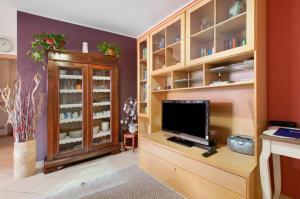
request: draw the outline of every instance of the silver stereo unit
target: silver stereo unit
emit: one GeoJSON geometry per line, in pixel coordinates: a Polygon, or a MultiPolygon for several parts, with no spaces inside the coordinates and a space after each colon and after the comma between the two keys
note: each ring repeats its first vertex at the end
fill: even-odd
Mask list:
{"type": "Polygon", "coordinates": [[[255,149],[254,138],[249,136],[241,135],[234,135],[227,138],[227,144],[231,150],[236,152],[248,155],[254,156],[255,149]]]}

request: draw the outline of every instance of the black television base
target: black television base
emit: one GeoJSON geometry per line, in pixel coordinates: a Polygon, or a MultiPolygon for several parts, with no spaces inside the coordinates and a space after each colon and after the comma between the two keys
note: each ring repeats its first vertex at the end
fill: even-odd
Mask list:
{"type": "Polygon", "coordinates": [[[184,139],[174,136],[172,137],[167,138],[168,141],[175,142],[175,143],[183,145],[189,147],[193,147],[193,146],[208,150],[212,150],[216,148],[216,145],[213,143],[209,143],[208,147],[207,145],[200,144],[189,140],[184,139]]]}

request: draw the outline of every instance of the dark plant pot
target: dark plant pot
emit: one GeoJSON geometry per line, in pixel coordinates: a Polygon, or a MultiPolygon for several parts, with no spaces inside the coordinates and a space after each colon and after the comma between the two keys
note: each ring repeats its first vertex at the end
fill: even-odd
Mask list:
{"type": "Polygon", "coordinates": [[[111,48],[108,48],[106,52],[105,51],[105,55],[112,56],[116,56],[115,50],[111,48]]]}

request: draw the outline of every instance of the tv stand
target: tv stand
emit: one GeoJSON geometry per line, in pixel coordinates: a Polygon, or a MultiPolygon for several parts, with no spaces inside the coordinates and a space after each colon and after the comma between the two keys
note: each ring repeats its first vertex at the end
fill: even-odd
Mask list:
{"type": "Polygon", "coordinates": [[[188,140],[174,136],[172,137],[167,138],[168,141],[175,142],[175,143],[183,145],[189,147],[193,147],[193,146],[208,150],[210,151],[211,150],[215,148],[217,146],[213,143],[209,143],[208,147],[207,145],[200,144],[189,140],[188,140]]]}

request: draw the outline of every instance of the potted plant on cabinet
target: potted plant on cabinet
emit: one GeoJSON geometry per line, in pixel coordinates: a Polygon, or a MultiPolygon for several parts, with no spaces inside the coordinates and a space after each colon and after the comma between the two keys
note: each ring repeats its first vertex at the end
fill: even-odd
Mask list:
{"type": "Polygon", "coordinates": [[[121,124],[126,127],[128,126],[128,131],[133,134],[133,133],[137,132],[137,122],[136,124],[137,118],[137,101],[131,97],[126,100],[125,101],[123,106],[123,110],[124,114],[123,115],[123,119],[121,120],[121,124]]]}
{"type": "Polygon", "coordinates": [[[35,173],[36,155],[36,130],[39,119],[41,114],[42,106],[44,102],[44,94],[40,91],[39,86],[41,78],[40,74],[35,74],[33,81],[33,85],[32,90],[25,89],[25,90],[29,92],[24,92],[24,87],[22,89],[22,81],[17,73],[17,79],[14,90],[8,87],[0,90],[1,97],[4,103],[1,107],[8,115],[8,119],[7,123],[11,124],[13,129],[14,141],[14,178],[22,178],[33,175],[35,173]]]}
{"type": "Polygon", "coordinates": [[[65,36],[62,34],[57,34],[41,33],[43,34],[38,34],[34,35],[34,41],[32,41],[31,45],[32,49],[28,51],[28,55],[30,55],[30,58],[36,63],[40,62],[45,63],[45,56],[47,51],[52,50],[64,51],[65,40],[65,36]]]}
{"type": "Polygon", "coordinates": [[[97,45],[97,47],[98,51],[104,54],[105,55],[110,56],[114,56],[119,57],[120,55],[120,48],[115,45],[115,44],[104,42],[103,42],[97,45]]]}

